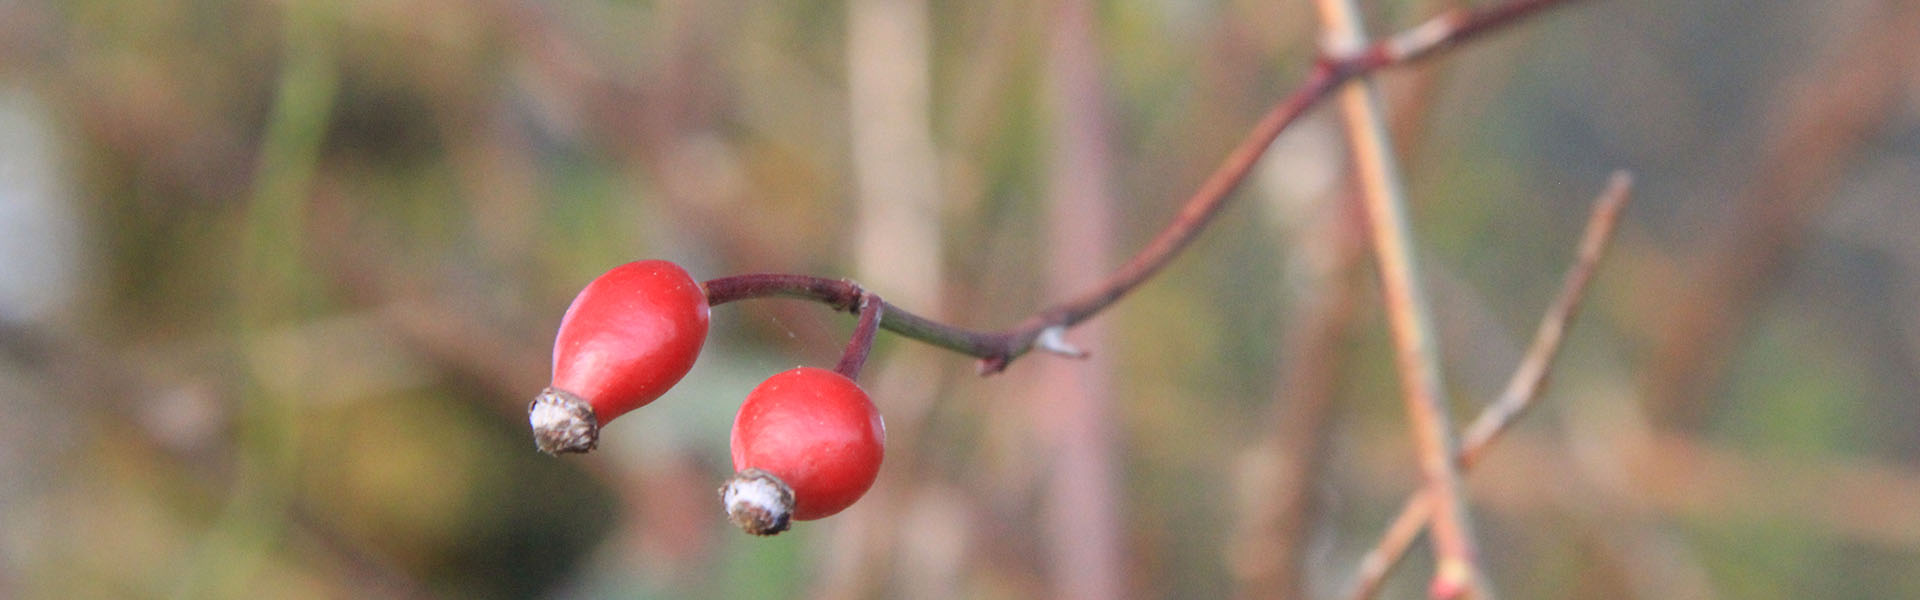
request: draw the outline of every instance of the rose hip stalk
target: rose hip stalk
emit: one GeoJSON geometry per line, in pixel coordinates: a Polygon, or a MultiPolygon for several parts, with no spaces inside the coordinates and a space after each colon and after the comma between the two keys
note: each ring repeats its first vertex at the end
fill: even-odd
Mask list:
{"type": "Polygon", "coordinates": [[[596,446],[600,426],[661,396],[690,370],[704,343],[709,323],[709,306],[704,292],[685,270],[667,261],[649,260],[619,265],[588,284],[570,305],[561,322],[554,346],[552,383],[528,407],[537,447],[547,453],[587,452],[596,446]]]}

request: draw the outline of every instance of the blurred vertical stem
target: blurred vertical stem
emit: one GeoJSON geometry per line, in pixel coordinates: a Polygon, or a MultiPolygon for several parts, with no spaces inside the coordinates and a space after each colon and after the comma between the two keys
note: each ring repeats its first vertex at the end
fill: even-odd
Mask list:
{"type": "Polygon", "coordinates": [[[233,283],[239,313],[230,326],[249,368],[239,387],[240,404],[236,421],[236,460],[234,481],[226,506],[193,555],[174,596],[181,598],[227,598],[248,594],[250,582],[270,556],[286,530],[297,463],[297,404],[283,392],[262,384],[269,368],[285,368],[294,361],[273,361],[257,350],[263,333],[300,315],[305,269],[301,259],[304,200],[311,187],[319,151],[337,89],[337,71],[332,47],[336,29],[336,8],[325,2],[296,0],[285,3],[281,71],[254,175],[233,283]]]}
{"type": "MultiPolygon", "coordinates": [[[[1110,353],[1099,353],[1080,361],[1051,361],[1045,364],[1038,387],[1045,402],[1034,406],[1039,422],[1034,428],[1050,453],[1045,514],[1053,597],[1079,599],[1126,598],[1127,567],[1123,551],[1122,496],[1115,457],[1118,433],[1113,388],[1114,363],[1110,353]]],[[[1096,10],[1091,0],[1060,0],[1051,7],[1046,97],[1050,137],[1046,255],[1047,279],[1055,295],[1096,287],[1110,267],[1114,246],[1114,211],[1108,182],[1112,175],[1105,88],[1101,72],[1096,10]]],[[[1104,347],[1107,327],[1094,321],[1078,329],[1079,342],[1104,347]]]]}
{"type": "MultiPolygon", "coordinates": [[[[1407,410],[1425,483],[1436,499],[1436,514],[1432,528],[1436,566],[1432,591],[1435,596],[1450,597],[1464,591],[1469,597],[1492,598],[1476,558],[1473,528],[1464,499],[1460,474],[1453,460],[1457,446],[1450,421],[1432,320],[1414,257],[1404,189],[1396,166],[1379,98],[1369,78],[1362,76],[1339,89],[1341,112],[1358,175],[1396,353],[1407,410]]],[[[1316,0],[1329,56],[1347,56],[1367,46],[1364,31],[1355,0],[1316,0]]]]}
{"type": "MultiPolygon", "coordinates": [[[[943,204],[938,150],[933,136],[930,16],[927,0],[852,0],[846,4],[847,124],[858,205],[853,246],[856,277],[899,302],[944,318],[941,213],[943,204]]],[[[861,503],[867,508],[843,516],[833,533],[811,597],[854,598],[878,596],[890,579],[897,587],[885,593],[906,597],[936,596],[954,588],[951,563],[919,572],[929,564],[924,547],[911,540],[937,530],[909,525],[914,520],[903,518],[916,484],[875,487],[861,503]]],[[[916,439],[939,385],[925,374],[936,372],[938,362],[929,354],[902,352],[869,371],[864,387],[875,398],[887,398],[887,431],[898,440],[916,439]]],[[[920,473],[913,444],[895,444],[888,448],[882,478],[904,483],[920,473]]],[[[885,303],[873,296],[872,304],[883,309],[885,303]]]]}
{"type": "Polygon", "coordinates": [[[928,6],[925,0],[857,0],[848,4],[848,103],[853,169],[859,197],[857,227],[855,232],[857,271],[865,282],[903,304],[941,318],[940,200],[938,158],[931,130],[928,6]]]}
{"type": "Polygon", "coordinates": [[[1299,272],[1283,279],[1300,280],[1298,298],[1284,312],[1272,416],[1265,439],[1243,458],[1237,476],[1241,481],[1238,524],[1227,550],[1236,583],[1235,598],[1309,598],[1307,559],[1315,522],[1322,507],[1320,490],[1336,409],[1336,402],[1361,293],[1360,265],[1364,252],[1357,196],[1344,188],[1314,217],[1273,229],[1284,238],[1300,239],[1295,248],[1299,272]]]}

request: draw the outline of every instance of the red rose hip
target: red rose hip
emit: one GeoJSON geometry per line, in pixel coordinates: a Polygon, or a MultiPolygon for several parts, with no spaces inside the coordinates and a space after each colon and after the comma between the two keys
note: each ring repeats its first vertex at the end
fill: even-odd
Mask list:
{"type": "Polygon", "coordinates": [[[708,330],[709,308],[704,292],[685,270],[668,261],[648,260],[619,265],[591,282],[578,294],[563,317],[554,343],[552,383],[529,406],[529,418],[539,450],[552,454],[589,451],[595,447],[600,426],[661,396],[690,370],[703,345],[708,330]]]}
{"type": "Polygon", "coordinates": [[[738,473],[721,491],[731,519],[751,534],[770,535],[787,529],[790,520],[813,520],[836,514],[858,500],[874,483],[882,460],[885,434],[883,420],[865,392],[853,381],[834,371],[800,366],[767,379],[749,394],[736,417],[731,436],[732,461],[738,473]]]}

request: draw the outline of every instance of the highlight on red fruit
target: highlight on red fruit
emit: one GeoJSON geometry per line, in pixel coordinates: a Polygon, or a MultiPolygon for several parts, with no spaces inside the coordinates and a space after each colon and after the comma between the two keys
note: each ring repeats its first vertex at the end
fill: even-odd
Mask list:
{"type": "Polygon", "coordinates": [[[885,426],[877,409],[857,383],[837,372],[802,366],[770,377],[753,390],[738,411],[731,435],[732,461],[738,474],[721,491],[730,516],[751,534],[770,535],[786,529],[790,520],[813,520],[836,514],[857,501],[875,482],[884,453],[885,426]]]}
{"type": "Polygon", "coordinates": [[[529,406],[529,417],[539,449],[548,453],[585,452],[595,448],[600,425],[656,399],[679,381],[691,368],[705,341],[709,322],[709,307],[703,289],[685,270],[668,261],[647,260],[620,265],[590,282],[576,297],[562,318],[554,344],[552,383],[529,406]]]}

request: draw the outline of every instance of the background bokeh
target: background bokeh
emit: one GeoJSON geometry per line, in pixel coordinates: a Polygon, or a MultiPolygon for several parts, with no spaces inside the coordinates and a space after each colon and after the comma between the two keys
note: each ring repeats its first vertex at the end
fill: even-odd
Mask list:
{"type": "MultiPolygon", "coordinates": [[[[597,454],[556,459],[533,452],[523,407],[546,382],[552,331],[572,294],[598,272],[639,257],[677,260],[701,278],[762,271],[853,277],[896,303],[970,327],[1001,328],[1083,287],[1148,239],[1265,108],[1308,72],[1317,33],[1307,1],[1148,2],[344,0],[0,0],[0,597],[41,598],[1325,597],[1335,595],[1418,478],[1369,261],[1357,245],[1344,147],[1331,107],[1290,129],[1198,244],[1137,293],[1071,335],[1094,359],[1022,358],[1004,375],[975,378],[971,360],[884,335],[865,380],[889,422],[889,459],[873,494],[845,513],[766,540],[729,530],[712,491],[728,473],[727,429],[740,397],[765,375],[834,361],[852,320],[812,304],[772,299],[719,307],[701,363],[668,397],[611,425],[597,454]]],[[[1613,169],[1633,169],[1640,186],[1542,402],[1468,478],[1490,574],[1509,598],[1920,598],[1920,34],[1920,1],[1603,1],[1578,3],[1415,67],[1383,74],[1458,423],[1498,391],[1561,277],[1591,201],[1613,169]]],[[[1366,1],[1376,34],[1414,24],[1450,2],[1366,1]]],[[[1385,594],[1417,597],[1432,566],[1419,547],[1385,594]]]]}

